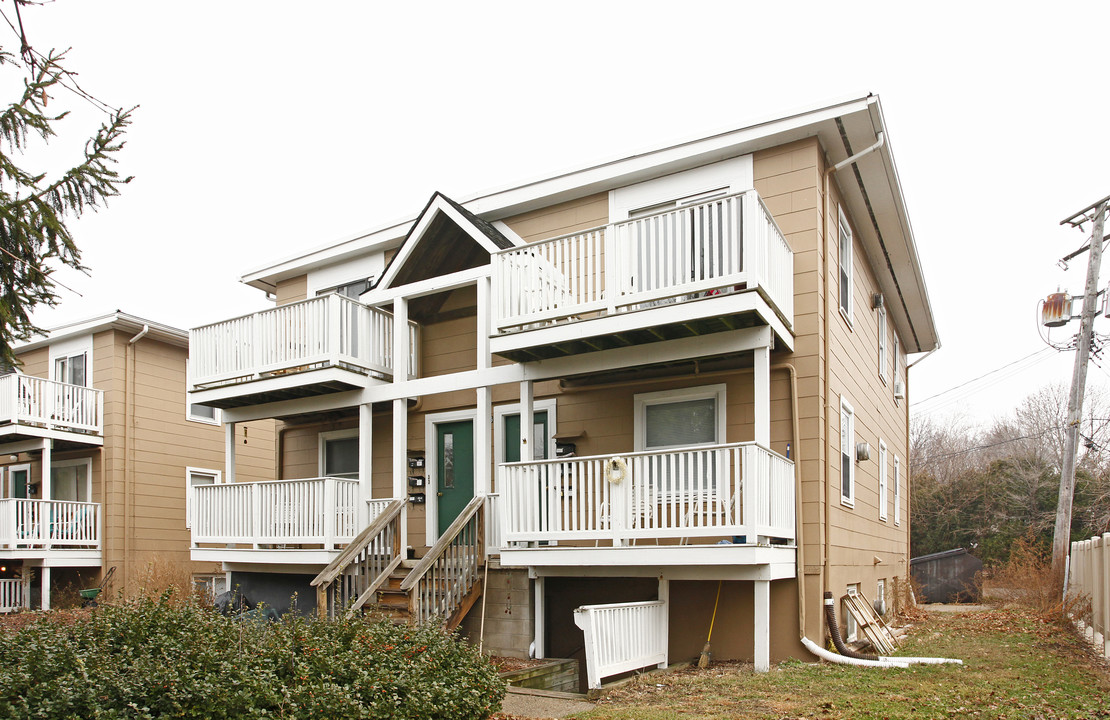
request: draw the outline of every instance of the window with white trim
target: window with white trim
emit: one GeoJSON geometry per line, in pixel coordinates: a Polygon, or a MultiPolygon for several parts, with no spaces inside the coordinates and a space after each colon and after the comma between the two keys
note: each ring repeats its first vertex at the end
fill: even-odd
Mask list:
{"type": "Polygon", "coordinates": [[[885,579],[877,579],[876,596],[876,604],[881,610],[880,615],[886,615],[886,598],[885,594],[886,584],[885,579]]]}
{"type": "Polygon", "coordinates": [[[215,598],[228,590],[228,579],[227,574],[221,573],[204,574],[194,574],[192,577],[194,591],[198,597],[207,602],[214,602],[215,598]]]}
{"type": "Polygon", "coordinates": [[[356,300],[364,293],[372,287],[375,277],[367,277],[315,291],[317,296],[334,293],[356,300]]]}
{"type": "Polygon", "coordinates": [[[188,467],[186,471],[186,503],[185,524],[186,528],[191,528],[193,519],[193,498],[195,491],[195,487],[218,484],[222,482],[222,471],[188,467]]]}
{"type": "MultiPolygon", "coordinates": [[[[847,642],[853,642],[858,640],[858,627],[854,616],[849,608],[849,604],[846,600],[842,600],[842,613],[844,618],[845,628],[845,633],[844,640],[847,642]]],[[[847,585],[847,595],[854,596],[859,595],[859,583],[847,585]]]]}
{"type": "Polygon", "coordinates": [[[879,519],[886,522],[888,516],[888,512],[887,508],[889,499],[888,494],[887,450],[887,446],[881,438],[879,444],[878,460],[879,466],[879,519]]]}
{"type": "Polygon", "coordinates": [[[187,420],[195,422],[199,422],[208,424],[219,425],[221,421],[220,413],[219,409],[209,406],[192,403],[187,403],[187,420]]]}
{"type": "Polygon", "coordinates": [[[854,411],[848,400],[841,395],[840,412],[841,480],[841,503],[850,507],[854,506],[854,490],[855,486],[854,469],[855,440],[854,431],[854,411]]]}
{"type": "Polygon", "coordinates": [[[838,210],[839,222],[839,256],[838,260],[839,270],[839,303],[840,309],[851,326],[852,322],[853,302],[853,239],[852,232],[842,208],[838,210]]]}
{"type": "Polygon", "coordinates": [[[878,339],[878,370],[879,378],[885,383],[888,378],[888,370],[887,363],[888,359],[887,350],[887,316],[885,308],[880,307],[877,311],[878,339]]]}
{"type": "Polygon", "coordinates": [[[51,478],[50,499],[64,501],[91,502],[92,466],[92,461],[89,457],[76,459],[55,461],[51,463],[51,478]]]}
{"type": "Polygon", "coordinates": [[[359,447],[358,428],[347,430],[325,432],[319,434],[319,471],[321,476],[354,479],[359,479],[359,447]]]}
{"type": "Polygon", "coordinates": [[[80,386],[88,386],[87,353],[83,352],[75,354],[54,358],[54,380],[80,386]]]}
{"type": "MultiPolygon", "coordinates": [[[[892,335],[892,349],[891,358],[892,374],[894,381],[891,386],[897,386],[899,377],[899,339],[896,331],[892,335]]],[[[895,397],[895,404],[897,405],[899,401],[897,397],[895,397]]]]}
{"type": "Polygon", "coordinates": [[[635,423],[635,451],[663,450],[724,443],[725,407],[725,384],[638,394],[634,398],[635,423]]]}
{"type": "Polygon", "coordinates": [[[894,479],[893,506],[893,519],[895,525],[900,525],[900,507],[901,485],[901,462],[898,456],[894,454],[894,479]]]}

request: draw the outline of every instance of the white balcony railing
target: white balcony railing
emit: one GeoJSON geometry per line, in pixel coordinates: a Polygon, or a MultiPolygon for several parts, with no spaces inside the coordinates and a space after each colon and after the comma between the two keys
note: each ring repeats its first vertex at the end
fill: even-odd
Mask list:
{"type": "MultiPolygon", "coordinates": [[[[343,366],[363,372],[389,376],[393,374],[393,316],[383,310],[367,307],[352,299],[333,293],[260,312],[196,328],[190,331],[190,383],[194,389],[225,382],[249,380],[298,370],[329,366],[343,366]]],[[[410,321],[408,369],[411,377],[417,374],[417,325],[410,321]]]]}
{"type": "Polygon", "coordinates": [[[192,540],[194,547],[200,544],[247,544],[253,547],[292,545],[319,545],[328,551],[348,542],[358,533],[357,501],[358,481],[324,476],[324,478],[204,485],[192,487],[192,540]]]}
{"type": "Polygon", "coordinates": [[[8,498],[0,500],[0,546],[6,549],[35,548],[76,548],[99,549],[101,544],[100,503],[8,498]]]}
{"type": "Polygon", "coordinates": [[[793,323],[793,253],[757,192],[752,191],[505,250],[494,255],[495,300],[494,327],[497,331],[595,313],[605,314],[744,290],[760,289],[789,326],[793,323]]]}
{"type": "Polygon", "coordinates": [[[0,422],[37,425],[55,429],[101,434],[103,429],[103,394],[102,390],[13,373],[0,376],[0,422]]]}
{"type": "Polygon", "coordinates": [[[499,468],[500,511],[502,518],[502,544],[548,540],[596,540],[623,546],[630,540],[654,538],[715,538],[745,535],[750,543],[760,537],[795,538],[794,469],[792,461],[752,442],[674,451],[629,453],[620,457],[600,456],[503,464],[499,468]]]}
{"type": "Polygon", "coordinates": [[[0,579],[0,613],[8,613],[18,611],[27,607],[25,594],[24,592],[25,586],[22,579],[15,578],[11,579],[0,579]]]}
{"type": "Polygon", "coordinates": [[[651,601],[583,606],[574,610],[574,622],[583,632],[589,689],[600,688],[602,678],[651,666],[666,667],[668,651],[668,609],[665,601],[651,601]]]}

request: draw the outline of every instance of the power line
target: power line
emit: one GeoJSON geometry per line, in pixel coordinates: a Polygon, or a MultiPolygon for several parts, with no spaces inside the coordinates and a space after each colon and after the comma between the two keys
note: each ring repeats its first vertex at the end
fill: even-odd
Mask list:
{"type": "Polygon", "coordinates": [[[1040,348],[1040,349],[1028,355],[1018,359],[975,378],[943,391],[913,403],[915,405],[924,403],[978,381],[992,375],[1047,351],[1052,348],[1040,348]]]}

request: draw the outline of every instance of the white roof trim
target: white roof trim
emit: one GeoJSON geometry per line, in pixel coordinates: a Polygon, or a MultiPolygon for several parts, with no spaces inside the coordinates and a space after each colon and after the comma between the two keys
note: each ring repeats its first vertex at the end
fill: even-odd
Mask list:
{"type": "Polygon", "coordinates": [[[151,334],[161,340],[184,347],[188,346],[189,335],[187,331],[151,321],[119,311],[116,312],[46,330],[46,334],[28,342],[15,344],[14,349],[17,354],[49,346],[56,342],[73,337],[90,334],[110,329],[138,332],[145,326],[149,326],[151,334]]]}
{"type": "Polygon", "coordinates": [[[387,267],[376,287],[390,288],[401,267],[405,265],[415,248],[420,242],[438,213],[446,215],[482,247],[488,252],[492,254],[501,249],[445,199],[442,194],[436,193],[420,216],[418,223],[408,235],[405,241],[387,267]]]}
{"type": "MultiPolygon", "coordinates": [[[[502,189],[482,192],[460,201],[472,212],[488,220],[494,220],[514,214],[530,203],[551,202],[552,197],[577,191],[577,195],[599,192],[633,180],[638,181],[704,163],[709,158],[722,159],[751,150],[743,147],[766,137],[795,130],[848,113],[866,110],[871,100],[868,95],[796,112],[786,116],[766,119],[742,127],[684,141],[549,176],[502,189]]],[[[346,256],[387,246],[401,238],[417,216],[411,216],[342,239],[310,251],[250,271],[241,277],[241,282],[266,290],[272,289],[274,280],[305,272],[313,267],[342,260],[346,256]]]]}

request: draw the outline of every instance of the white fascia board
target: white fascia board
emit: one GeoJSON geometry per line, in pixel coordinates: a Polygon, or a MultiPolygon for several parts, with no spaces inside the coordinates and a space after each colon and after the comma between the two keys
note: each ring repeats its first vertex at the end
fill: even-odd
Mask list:
{"type": "Polygon", "coordinates": [[[91,334],[110,329],[116,329],[138,333],[145,326],[149,326],[151,334],[161,340],[184,347],[188,346],[189,335],[187,331],[120,312],[105,315],[46,330],[46,334],[32,341],[18,344],[14,347],[16,354],[49,346],[53,343],[77,336],[91,334]]]}
{"type": "MultiPolygon", "coordinates": [[[[741,128],[727,130],[559,173],[503,189],[482,192],[460,201],[467,209],[489,221],[497,220],[544,205],[551,204],[725,159],[817,133],[816,126],[840,116],[866,110],[872,99],[867,96],[858,97],[748,124],[741,128]]],[[[404,220],[395,221],[257,269],[242,276],[240,282],[271,292],[277,280],[298,275],[310,269],[375,249],[385,249],[401,239],[417,216],[413,215],[404,220]]]]}
{"type": "MultiPolygon", "coordinates": [[[[32,425],[16,424],[4,427],[5,435],[16,435],[22,439],[12,445],[23,448],[22,438],[31,437],[61,441],[69,441],[89,446],[103,446],[104,442],[103,436],[37,427],[32,425]]],[[[9,444],[0,445],[0,454],[21,452],[42,448],[41,440],[28,441],[35,444],[37,448],[14,449],[8,450],[9,444]]]]}

